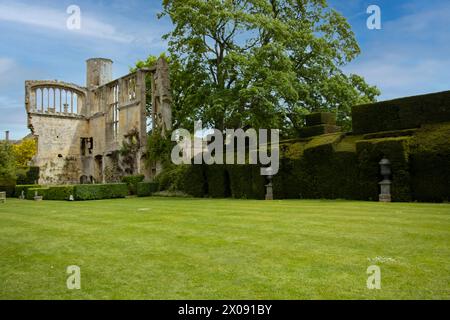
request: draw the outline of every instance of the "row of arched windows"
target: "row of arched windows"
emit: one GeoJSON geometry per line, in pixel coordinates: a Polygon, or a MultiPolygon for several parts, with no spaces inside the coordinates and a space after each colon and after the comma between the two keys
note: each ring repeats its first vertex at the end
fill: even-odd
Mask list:
{"type": "Polygon", "coordinates": [[[59,113],[74,114],[78,114],[80,111],[82,103],[82,98],[79,94],[72,90],[68,89],[52,87],[41,87],[35,89],[35,102],[34,109],[38,112],[59,113]]]}

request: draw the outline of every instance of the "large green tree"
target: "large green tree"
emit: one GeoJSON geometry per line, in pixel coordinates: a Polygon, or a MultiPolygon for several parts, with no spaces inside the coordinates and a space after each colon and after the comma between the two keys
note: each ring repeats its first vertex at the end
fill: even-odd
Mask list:
{"type": "Polygon", "coordinates": [[[303,115],[308,112],[329,110],[337,113],[339,123],[348,129],[350,122],[350,109],[353,104],[372,102],[379,93],[378,89],[369,85],[359,76],[345,74],[341,69],[361,52],[350,26],[342,15],[327,6],[326,0],[164,0],[162,16],[169,16],[174,26],[173,30],[164,37],[169,40],[169,50],[172,70],[171,75],[174,92],[174,107],[176,126],[189,125],[196,119],[201,119],[209,125],[220,129],[250,126],[257,128],[280,128],[285,135],[290,135],[303,125],[303,115]]]}
{"type": "Polygon", "coordinates": [[[13,149],[10,143],[4,141],[0,141],[0,186],[6,186],[15,184],[16,178],[16,167],[15,163],[16,159],[15,160],[13,149]]]}

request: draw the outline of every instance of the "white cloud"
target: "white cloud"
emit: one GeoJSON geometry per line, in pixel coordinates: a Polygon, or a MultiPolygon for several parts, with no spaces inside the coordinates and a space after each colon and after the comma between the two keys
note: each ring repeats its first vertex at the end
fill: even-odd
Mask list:
{"type": "Polygon", "coordinates": [[[449,90],[449,76],[441,71],[450,69],[450,60],[425,59],[414,63],[409,63],[400,58],[394,58],[391,54],[381,58],[369,60],[363,62],[354,64],[346,68],[346,72],[362,75],[370,84],[378,86],[381,90],[382,94],[381,99],[390,99],[405,96],[428,93],[438,91],[449,90]]]}
{"type": "Polygon", "coordinates": [[[401,17],[383,23],[383,31],[364,31],[366,38],[362,55],[345,68],[346,71],[364,76],[367,82],[378,86],[382,93],[380,100],[446,90],[450,90],[450,74],[446,71],[450,69],[450,35],[447,31],[450,18],[450,4],[423,7],[416,5],[405,8],[405,12],[401,17]]]}
{"type": "Polygon", "coordinates": [[[129,43],[135,40],[133,36],[119,31],[112,25],[104,22],[93,16],[86,14],[81,7],[81,29],[77,30],[69,30],[66,25],[67,20],[70,16],[66,12],[67,7],[60,10],[46,7],[27,5],[16,3],[6,3],[0,4],[0,20],[8,22],[32,26],[34,27],[50,29],[59,32],[65,32],[69,35],[74,34],[125,43],[129,43]]]}

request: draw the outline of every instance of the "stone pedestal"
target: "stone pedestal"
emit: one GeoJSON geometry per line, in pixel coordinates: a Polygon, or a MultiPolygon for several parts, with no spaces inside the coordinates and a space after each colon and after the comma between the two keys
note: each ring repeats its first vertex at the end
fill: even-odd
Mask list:
{"type": "Polygon", "coordinates": [[[391,181],[386,179],[379,183],[381,191],[379,197],[379,201],[382,202],[391,202],[391,195],[390,191],[391,187],[391,181]]]}
{"type": "Polygon", "coordinates": [[[273,186],[271,181],[270,183],[266,185],[266,192],[265,199],[268,200],[273,200],[273,186]]]}

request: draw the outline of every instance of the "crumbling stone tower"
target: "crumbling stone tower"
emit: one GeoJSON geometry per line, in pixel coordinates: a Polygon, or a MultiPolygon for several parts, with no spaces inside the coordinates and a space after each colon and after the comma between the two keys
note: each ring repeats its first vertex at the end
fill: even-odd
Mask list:
{"type": "Polygon", "coordinates": [[[144,159],[147,133],[146,90],[152,90],[153,108],[151,120],[154,127],[159,127],[163,133],[171,128],[171,104],[170,85],[167,62],[161,57],[153,68],[141,69],[115,80],[111,77],[113,61],[102,58],[87,59],[86,87],[58,81],[36,80],[25,82],[25,103],[28,116],[28,126],[38,141],[38,151],[33,163],[41,168],[39,184],[63,184],[68,183],[111,182],[118,181],[123,173],[119,151],[125,138],[132,134],[138,142],[138,150],[135,156],[136,162],[133,166],[133,174],[145,174],[148,179],[151,174],[144,166],[144,159]],[[146,88],[146,77],[151,77],[152,88],[146,88]]]}

